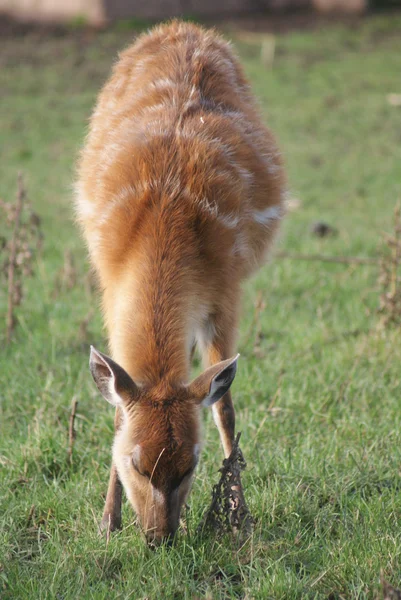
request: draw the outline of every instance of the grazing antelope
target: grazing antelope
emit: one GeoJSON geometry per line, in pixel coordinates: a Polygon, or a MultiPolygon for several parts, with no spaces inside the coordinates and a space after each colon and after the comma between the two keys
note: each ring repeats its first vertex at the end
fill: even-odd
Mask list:
{"type": "Polygon", "coordinates": [[[230,455],[234,438],[235,416],[229,389],[236,373],[235,341],[240,299],[240,284],[264,259],[282,217],[285,182],[284,170],[273,136],[262,122],[244,73],[229,44],[212,31],[174,20],[144,35],[122,53],[98,99],[78,169],[76,210],[103,293],[103,307],[112,359],[92,348],[89,365],[99,391],[116,409],[112,465],[102,525],[112,530],[121,526],[121,495],[123,486],[149,541],[156,543],[175,534],[181,510],[190,487],[199,456],[201,406],[211,406],[226,458],[230,455]],[[193,348],[198,344],[206,371],[188,384],[193,348]]]}

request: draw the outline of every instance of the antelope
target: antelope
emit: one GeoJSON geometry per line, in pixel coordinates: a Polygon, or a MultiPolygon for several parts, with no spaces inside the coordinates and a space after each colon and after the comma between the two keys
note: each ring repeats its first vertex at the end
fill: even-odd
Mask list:
{"type": "Polygon", "coordinates": [[[284,214],[285,171],[273,134],[264,125],[244,72],[229,44],[214,31],[174,20],[140,36],[135,43],[122,52],[98,98],[79,163],[76,190],[76,212],[102,292],[102,304],[111,358],[91,347],[89,369],[102,396],[116,408],[111,472],[101,526],[109,531],[120,528],[123,487],[150,544],[171,541],[179,525],[180,513],[189,492],[199,457],[201,441],[201,407],[211,407],[226,458],[232,451],[235,429],[235,416],[230,389],[237,369],[236,338],[242,282],[262,264],[284,214]],[[200,349],[205,371],[189,383],[193,348],[200,349]]]}

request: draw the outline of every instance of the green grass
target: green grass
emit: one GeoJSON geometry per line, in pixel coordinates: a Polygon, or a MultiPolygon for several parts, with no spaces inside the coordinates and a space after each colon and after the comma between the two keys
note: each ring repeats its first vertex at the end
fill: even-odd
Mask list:
{"type": "MultiPolygon", "coordinates": [[[[189,535],[180,535],[173,550],[149,551],[135,528],[130,508],[124,504],[125,529],[107,543],[96,534],[107,483],[112,435],[112,409],[99,397],[88,372],[88,342],[106,348],[96,296],[83,285],[88,268],[85,249],[72,220],[71,193],[75,160],[93,103],[119,48],[128,42],[133,33],[118,27],[95,35],[76,28],[68,36],[42,36],[33,31],[19,38],[2,38],[0,81],[1,176],[0,197],[9,200],[15,195],[17,171],[22,169],[31,201],[44,222],[45,246],[18,314],[18,327],[10,348],[1,339],[0,362],[0,497],[0,598],[5,599],[211,598],[276,599],[315,598],[377,598],[381,571],[394,586],[401,582],[401,351],[399,330],[377,331],[377,267],[273,259],[245,288],[242,326],[239,338],[240,368],[233,390],[243,450],[249,465],[244,477],[247,499],[257,522],[253,536],[240,550],[233,539],[201,538],[194,533],[210,497],[222,454],[210,413],[205,415],[205,448],[190,500],[189,535]],[[54,291],[66,248],[74,255],[79,279],[74,289],[54,291]],[[79,399],[73,466],[67,462],[67,436],[71,399],[79,399]],[[260,319],[262,338],[255,354],[254,302],[260,291],[267,305],[260,319]],[[87,336],[79,337],[79,325],[92,308],[95,312],[87,336]]],[[[388,105],[385,94],[400,91],[401,18],[393,15],[374,18],[354,28],[339,25],[323,31],[303,32],[278,37],[273,71],[262,68],[257,45],[237,45],[266,117],[278,137],[287,162],[292,193],[303,205],[287,217],[278,246],[281,250],[314,254],[376,256],[383,230],[391,230],[394,204],[401,199],[401,109],[388,105]],[[338,236],[318,239],[310,235],[310,225],[321,219],[338,229],[338,236]]]]}

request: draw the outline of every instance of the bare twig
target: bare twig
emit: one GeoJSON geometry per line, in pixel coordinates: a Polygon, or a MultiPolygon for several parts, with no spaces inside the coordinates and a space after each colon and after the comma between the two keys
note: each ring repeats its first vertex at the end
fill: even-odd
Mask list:
{"type": "Polygon", "coordinates": [[[305,254],[291,253],[284,251],[282,251],[275,254],[275,258],[283,259],[302,260],[309,261],[313,261],[344,264],[376,265],[380,264],[380,258],[360,257],[330,256],[317,254],[309,255],[305,254]]]}
{"type": "Polygon", "coordinates": [[[242,342],[242,346],[245,347],[254,333],[254,337],[255,341],[257,339],[260,333],[261,328],[260,317],[262,313],[266,308],[266,304],[263,299],[262,291],[259,291],[256,298],[254,305],[254,312],[253,316],[252,321],[247,332],[243,341],[242,342]],[[256,328],[255,334],[254,332],[255,328],[256,328]]]}
{"type": "Polygon", "coordinates": [[[69,421],[69,428],[68,441],[69,439],[68,448],[68,457],[71,465],[73,461],[73,448],[76,435],[74,427],[76,414],[76,410],[78,405],[78,400],[74,396],[71,410],[69,421]]]}
{"type": "MultiPolygon", "coordinates": [[[[272,398],[267,409],[267,412],[273,412],[275,405],[276,401],[281,395],[281,387],[283,376],[284,378],[285,371],[282,370],[280,373],[278,378],[277,389],[272,398]]],[[[263,421],[267,418],[265,416],[265,418],[263,421]]],[[[259,427],[258,432],[260,428],[261,427],[259,427]]]]}
{"type": "Polygon", "coordinates": [[[12,334],[15,324],[14,305],[15,307],[15,273],[16,267],[17,245],[22,209],[25,197],[25,190],[23,186],[22,176],[20,172],[18,175],[18,183],[17,198],[14,222],[14,229],[11,241],[9,262],[8,269],[8,303],[6,319],[6,339],[7,343],[10,343],[12,334]]]}
{"type": "Polygon", "coordinates": [[[35,505],[32,504],[27,518],[26,527],[30,526],[32,524],[34,520],[35,508],[36,508],[35,505]]]}

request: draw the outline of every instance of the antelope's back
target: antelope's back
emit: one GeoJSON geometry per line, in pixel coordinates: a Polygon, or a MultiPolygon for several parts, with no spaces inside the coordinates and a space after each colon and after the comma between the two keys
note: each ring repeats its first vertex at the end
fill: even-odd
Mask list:
{"type": "Polygon", "coordinates": [[[124,258],[138,246],[153,222],[155,231],[168,221],[177,225],[176,237],[195,230],[205,248],[245,275],[260,263],[282,216],[285,179],[281,158],[272,135],[262,123],[258,110],[241,67],[228,44],[215,33],[187,23],[172,22],[138,38],[135,43],[121,54],[110,79],[102,90],[90,122],[90,129],[79,163],[76,202],[77,214],[85,235],[93,263],[104,280],[124,263],[124,258]]]}

